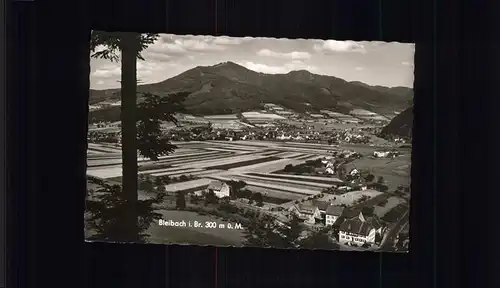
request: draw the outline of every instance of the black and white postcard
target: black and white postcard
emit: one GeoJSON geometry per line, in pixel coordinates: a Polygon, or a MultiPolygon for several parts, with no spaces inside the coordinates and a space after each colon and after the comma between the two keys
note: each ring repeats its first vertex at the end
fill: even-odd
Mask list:
{"type": "Polygon", "coordinates": [[[94,241],[224,246],[399,252],[409,252],[410,169],[412,145],[414,44],[303,39],[291,39],[105,32],[93,30],[90,45],[90,90],[89,95],[86,210],[84,215],[86,240],[94,241]]]}

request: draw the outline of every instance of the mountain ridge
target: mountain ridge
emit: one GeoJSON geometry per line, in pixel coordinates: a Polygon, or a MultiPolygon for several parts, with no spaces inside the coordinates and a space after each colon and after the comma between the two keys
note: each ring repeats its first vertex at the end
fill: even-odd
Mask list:
{"type": "Polygon", "coordinates": [[[413,123],[413,106],[406,109],[391,120],[391,122],[384,127],[381,132],[382,135],[386,135],[406,137],[412,137],[413,123]]]}
{"type": "MultiPolygon", "coordinates": [[[[397,111],[401,111],[407,108],[413,97],[413,88],[373,86],[357,81],[351,82],[333,76],[319,75],[306,70],[298,70],[283,74],[268,74],[256,72],[233,62],[229,61],[210,66],[198,66],[168,79],[155,83],[138,85],[138,92],[162,95],[178,92],[190,92],[184,104],[189,113],[204,115],[226,113],[236,113],[253,110],[260,109],[262,103],[270,102],[280,105],[297,112],[316,111],[323,109],[331,109],[338,112],[346,113],[355,108],[364,109],[384,115],[392,115],[397,111]]],[[[89,94],[89,103],[93,104],[108,100],[118,100],[120,96],[120,88],[97,90],[90,89],[89,94]]]]}

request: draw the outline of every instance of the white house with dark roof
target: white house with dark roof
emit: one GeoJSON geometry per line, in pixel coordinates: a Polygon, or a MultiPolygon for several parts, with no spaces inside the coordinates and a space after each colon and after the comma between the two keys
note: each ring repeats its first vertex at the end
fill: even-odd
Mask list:
{"type": "Polygon", "coordinates": [[[296,214],[300,219],[304,220],[304,223],[311,224],[315,224],[316,220],[321,218],[321,213],[317,206],[316,206],[311,203],[297,203],[299,204],[294,204],[290,209],[289,211],[296,214]]]}
{"type": "Polygon", "coordinates": [[[388,157],[388,156],[390,152],[386,151],[374,151],[373,154],[373,156],[379,158],[383,158],[388,157]]]}
{"type": "Polygon", "coordinates": [[[325,169],[325,174],[329,174],[331,175],[335,174],[335,170],[333,168],[329,167],[325,169]]]}
{"type": "Polygon", "coordinates": [[[211,191],[219,198],[229,197],[230,195],[230,187],[224,182],[219,181],[215,180],[215,181],[210,182],[207,188],[206,187],[206,192],[210,192],[211,191]]]}
{"type": "Polygon", "coordinates": [[[339,242],[342,244],[355,244],[360,246],[366,243],[371,244],[377,244],[381,241],[383,233],[383,227],[375,216],[366,217],[361,211],[358,216],[353,218],[347,219],[340,225],[339,234],[339,242]]]}
{"type": "Polygon", "coordinates": [[[333,205],[331,205],[327,207],[325,215],[325,225],[328,226],[332,226],[339,218],[343,213],[344,209],[344,207],[333,205]]]}
{"type": "Polygon", "coordinates": [[[359,175],[360,173],[358,169],[354,168],[349,172],[349,176],[350,175],[354,177],[359,175]]]}

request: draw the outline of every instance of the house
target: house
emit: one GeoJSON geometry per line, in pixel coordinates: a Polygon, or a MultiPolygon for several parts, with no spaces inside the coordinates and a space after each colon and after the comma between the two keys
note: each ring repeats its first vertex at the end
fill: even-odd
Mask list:
{"type": "Polygon", "coordinates": [[[320,212],[320,217],[323,219],[325,217],[327,208],[332,204],[330,202],[315,200],[313,200],[312,203],[312,205],[316,206],[320,212]]]}
{"type": "Polygon", "coordinates": [[[230,195],[230,187],[226,183],[219,181],[211,181],[206,189],[206,192],[210,192],[211,191],[219,198],[229,197],[230,195]]]}
{"type": "Polygon", "coordinates": [[[325,224],[327,226],[332,226],[339,218],[343,213],[344,207],[332,205],[329,205],[326,210],[325,224]]]}
{"type": "Polygon", "coordinates": [[[354,168],[349,172],[349,175],[354,176],[352,177],[357,176],[360,174],[360,173],[358,169],[354,168]]]}
{"type": "Polygon", "coordinates": [[[316,206],[311,203],[299,203],[294,205],[290,208],[290,212],[295,213],[302,221],[303,219],[305,223],[310,224],[314,224],[316,221],[316,219],[320,219],[321,215],[320,210],[316,206]]]}
{"type": "Polygon", "coordinates": [[[325,169],[325,174],[329,174],[331,175],[335,174],[335,170],[331,167],[329,167],[325,169]]]}
{"type": "Polygon", "coordinates": [[[360,211],[358,216],[346,220],[340,224],[339,235],[339,242],[342,244],[355,244],[360,246],[366,243],[371,244],[379,244],[382,239],[383,231],[383,227],[375,216],[361,212],[360,211]]]}
{"type": "Polygon", "coordinates": [[[335,169],[335,167],[334,163],[333,163],[330,161],[326,163],[326,168],[331,168],[335,169]]]}
{"type": "Polygon", "coordinates": [[[331,156],[327,156],[325,157],[321,160],[322,164],[329,164],[327,163],[331,162],[332,158],[331,156]]]}
{"type": "Polygon", "coordinates": [[[388,156],[390,152],[387,151],[385,152],[374,151],[373,154],[373,156],[379,158],[383,158],[388,157],[388,156]]]}

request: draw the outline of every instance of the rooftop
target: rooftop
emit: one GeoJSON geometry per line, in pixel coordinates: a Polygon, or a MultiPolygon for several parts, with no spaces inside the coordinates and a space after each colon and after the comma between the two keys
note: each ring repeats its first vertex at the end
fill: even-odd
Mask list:
{"type": "Polygon", "coordinates": [[[364,221],[359,217],[353,217],[355,218],[348,219],[341,224],[340,226],[340,230],[346,232],[359,235],[367,236],[370,232],[373,229],[377,229],[381,227],[381,226],[377,219],[373,217],[365,218],[364,221]]]}
{"type": "Polygon", "coordinates": [[[323,201],[313,200],[312,205],[317,206],[319,210],[323,211],[327,210],[327,209],[331,204],[329,202],[323,201]]]}
{"type": "Polygon", "coordinates": [[[224,184],[223,182],[215,180],[215,181],[210,182],[207,188],[208,190],[212,190],[219,191],[221,190],[224,184]]]}
{"type": "Polygon", "coordinates": [[[295,205],[297,209],[300,213],[307,214],[314,214],[315,209],[316,207],[310,203],[300,203],[295,205]]]}
{"type": "Polygon", "coordinates": [[[332,205],[331,205],[327,207],[326,212],[327,215],[340,216],[341,216],[344,210],[344,207],[332,205]]]}

